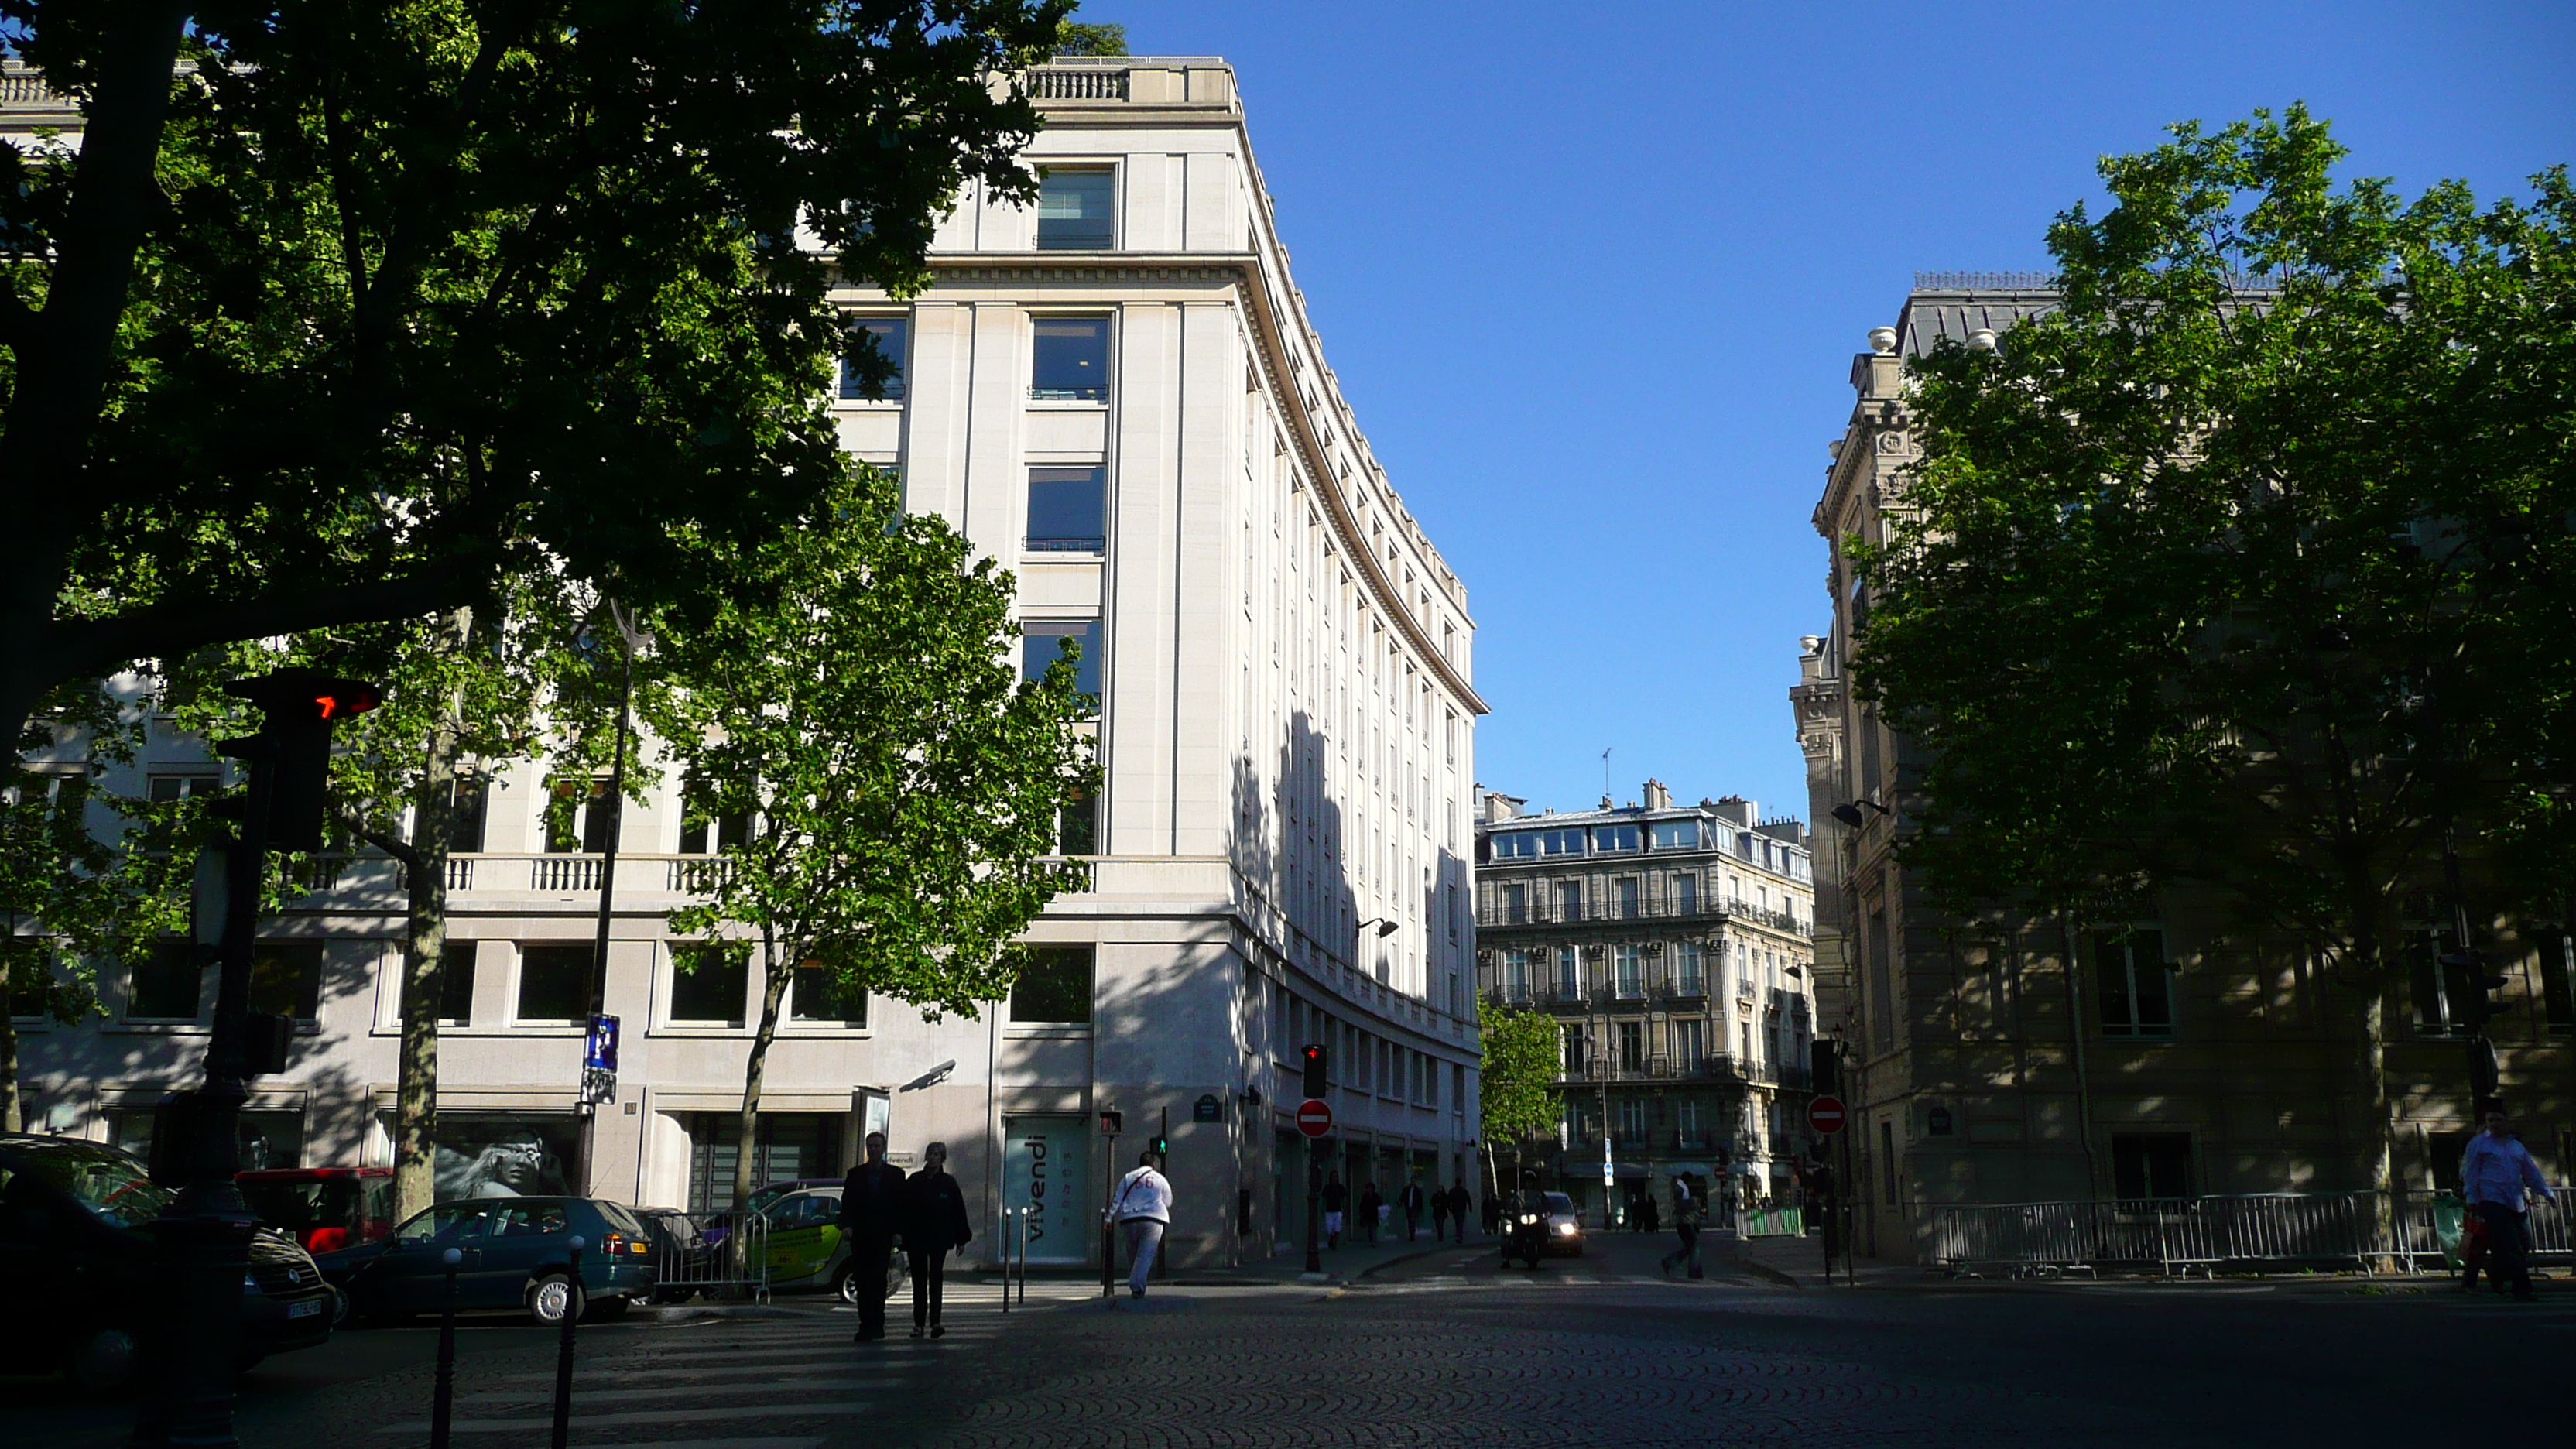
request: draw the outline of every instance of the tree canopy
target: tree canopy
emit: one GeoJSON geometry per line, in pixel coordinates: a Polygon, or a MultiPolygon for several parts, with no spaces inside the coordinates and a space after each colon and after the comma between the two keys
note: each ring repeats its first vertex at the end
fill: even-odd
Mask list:
{"type": "Polygon", "coordinates": [[[1026,199],[1035,179],[1015,158],[1037,125],[1033,107],[992,77],[1044,54],[1070,4],[1063,0],[729,0],[683,6],[488,0],[114,5],[0,0],[0,35],[83,113],[79,142],[0,143],[0,388],[0,493],[17,525],[14,567],[0,581],[0,721],[14,733],[50,686],[218,642],[431,613],[483,601],[497,578],[557,569],[641,602],[684,584],[673,527],[752,540],[791,521],[837,480],[838,445],[819,402],[835,359],[852,352],[862,379],[886,377],[889,362],[839,324],[827,294],[841,280],[917,290],[936,218],[969,186],[1026,199]]]}
{"type": "Polygon", "coordinates": [[[1544,1014],[1486,999],[1478,1005],[1482,1050],[1479,1081],[1482,1135],[1490,1150],[1515,1149],[1532,1138],[1555,1130],[1560,1109],[1554,1083],[1562,1051],[1562,1035],[1555,1021],[1544,1014]]]}
{"type": "Polygon", "coordinates": [[[2220,885],[2257,921],[2372,959],[2409,895],[2438,885],[2445,828],[2459,838],[2483,916],[2568,887],[2576,563],[2576,201],[2563,167],[2534,178],[2532,199],[2481,205],[2457,182],[2404,202],[2384,180],[2338,181],[2328,127],[2296,107],[2210,132],[2184,124],[2166,146],[2101,164],[2114,205],[2097,218],[2079,204],[2050,229],[2060,303],[1983,350],[1943,345],[1917,365],[1907,413],[1923,458],[1892,500],[1887,538],[1850,541],[1870,599],[1854,665],[1857,685],[1912,742],[1907,853],[1955,902],[2112,903],[2181,881],[2220,885]]]}

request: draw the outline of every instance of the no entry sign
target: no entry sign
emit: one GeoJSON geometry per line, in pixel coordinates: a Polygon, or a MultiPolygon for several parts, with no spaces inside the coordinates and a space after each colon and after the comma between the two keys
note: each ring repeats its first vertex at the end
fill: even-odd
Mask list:
{"type": "Polygon", "coordinates": [[[1301,1103],[1297,1113],[1297,1123],[1299,1131],[1310,1138],[1320,1138],[1331,1130],[1333,1123],[1332,1111],[1326,1102],[1316,1099],[1308,1099],[1301,1103]]]}
{"type": "Polygon", "coordinates": [[[1830,1096],[1819,1096],[1811,1101],[1808,1110],[1809,1126],[1819,1134],[1832,1135],[1842,1130],[1846,1122],[1846,1108],[1838,1098],[1830,1096]]]}

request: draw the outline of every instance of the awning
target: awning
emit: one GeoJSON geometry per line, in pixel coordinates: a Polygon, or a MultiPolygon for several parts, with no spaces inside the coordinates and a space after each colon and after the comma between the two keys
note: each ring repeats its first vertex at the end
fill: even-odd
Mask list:
{"type": "Polygon", "coordinates": [[[1645,1180],[1653,1175],[1645,1165],[1633,1163],[1615,1163],[1614,1168],[1616,1177],[1621,1180],[1645,1180]]]}
{"type": "Polygon", "coordinates": [[[1695,1163],[1670,1163],[1660,1166],[1664,1175],[1677,1177],[1685,1175],[1706,1176],[1716,1176],[1716,1170],[1708,1165],[1695,1163]]]}

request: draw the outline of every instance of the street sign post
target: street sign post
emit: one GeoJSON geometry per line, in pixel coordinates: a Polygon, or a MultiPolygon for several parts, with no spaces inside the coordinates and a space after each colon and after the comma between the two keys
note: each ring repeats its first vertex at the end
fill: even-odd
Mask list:
{"type": "Polygon", "coordinates": [[[1309,1138],[1321,1138],[1331,1131],[1333,1124],[1333,1115],[1329,1104],[1321,1100],[1310,1099],[1301,1103],[1297,1113],[1297,1129],[1309,1138]]]}
{"type": "Polygon", "coordinates": [[[1831,1136],[1843,1130],[1847,1116],[1845,1106],[1837,1097],[1819,1096],[1811,1101],[1808,1108],[1808,1121],[1811,1128],[1821,1135],[1831,1136]]]}
{"type": "Polygon", "coordinates": [[[580,1101],[586,1106],[617,1102],[620,1018],[614,1015],[594,1013],[588,1017],[580,1101]]]}

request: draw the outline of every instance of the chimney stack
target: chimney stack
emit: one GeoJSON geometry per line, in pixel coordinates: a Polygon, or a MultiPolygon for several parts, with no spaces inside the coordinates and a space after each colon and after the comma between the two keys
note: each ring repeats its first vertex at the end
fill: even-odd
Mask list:
{"type": "Polygon", "coordinates": [[[1649,811],[1659,811],[1671,808],[1671,799],[1668,788],[1658,780],[1650,779],[1644,783],[1643,790],[1644,808],[1649,811]]]}

